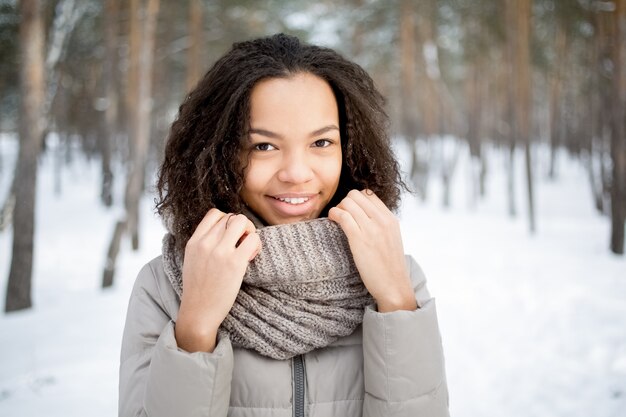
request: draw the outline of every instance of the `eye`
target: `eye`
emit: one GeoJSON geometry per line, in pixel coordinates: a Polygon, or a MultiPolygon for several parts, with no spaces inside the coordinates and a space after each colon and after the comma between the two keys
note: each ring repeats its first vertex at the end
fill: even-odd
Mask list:
{"type": "Polygon", "coordinates": [[[314,147],[324,148],[330,146],[332,143],[333,142],[327,139],[318,139],[320,140],[316,140],[313,144],[314,147]]]}
{"type": "Polygon", "coordinates": [[[258,143],[253,146],[253,149],[256,150],[264,152],[273,150],[277,149],[274,146],[268,143],[258,143]]]}

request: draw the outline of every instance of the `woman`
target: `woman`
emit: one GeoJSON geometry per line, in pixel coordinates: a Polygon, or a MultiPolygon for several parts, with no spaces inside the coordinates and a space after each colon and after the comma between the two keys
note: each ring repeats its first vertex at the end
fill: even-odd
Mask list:
{"type": "Polygon", "coordinates": [[[300,43],[298,39],[282,34],[237,44],[213,66],[182,105],[170,133],[158,182],[159,198],[157,206],[169,232],[164,239],[163,255],[148,263],[139,274],[130,300],[122,347],[120,375],[120,416],[430,416],[448,416],[448,396],[435,306],[426,289],[424,276],[413,259],[404,255],[398,222],[390,209],[396,209],[403,184],[390,147],[382,98],[363,69],[331,50],[300,43]]]}

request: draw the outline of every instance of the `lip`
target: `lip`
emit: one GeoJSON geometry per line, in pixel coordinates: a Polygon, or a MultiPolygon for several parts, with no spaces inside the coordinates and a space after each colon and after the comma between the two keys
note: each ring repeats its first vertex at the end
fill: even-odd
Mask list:
{"type": "Polygon", "coordinates": [[[284,193],[280,194],[271,195],[268,197],[272,197],[276,199],[281,198],[311,198],[317,195],[317,193],[284,193]]]}
{"type": "Polygon", "coordinates": [[[312,193],[281,193],[283,194],[267,195],[267,199],[270,205],[276,213],[281,217],[287,217],[306,216],[311,214],[317,206],[318,194],[312,193]],[[281,201],[279,198],[308,198],[308,201],[298,204],[293,204],[281,201]]]}

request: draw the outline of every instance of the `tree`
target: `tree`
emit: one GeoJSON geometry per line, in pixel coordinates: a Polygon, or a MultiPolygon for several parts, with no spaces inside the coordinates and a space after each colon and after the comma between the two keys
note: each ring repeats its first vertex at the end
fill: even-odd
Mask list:
{"type": "Polygon", "coordinates": [[[626,214],[626,107],[626,93],[624,60],[623,51],[626,38],[626,0],[614,0],[614,9],[610,12],[607,24],[609,35],[608,39],[612,64],[611,73],[611,108],[609,113],[611,134],[611,144],[610,151],[612,163],[611,204],[611,251],[617,254],[624,254],[624,230],[626,214]]]}
{"type": "Polygon", "coordinates": [[[529,226],[531,233],[536,231],[531,153],[531,87],[530,36],[531,38],[531,6],[532,0],[517,0],[517,23],[516,50],[515,63],[518,73],[516,86],[517,90],[516,134],[520,139],[524,141],[528,206],[529,226]]]}
{"type": "Polygon", "coordinates": [[[117,52],[117,34],[119,7],[118,0],[107,0],[105,6],[104,20],[105,42],[105,54],[103,80],[103,93],[106,104],[101,122],[102,126],[99,139],[102,163],[101,200],[106,207],[110,207],[113,202],[113,173],[111,167],[111,163],[112,145],[117,134],[118,106],[117,69],[118,65],[117,52]]]}
{"type": "Polygon", "coordinates": [[[515,144],[520,141],[524,144],[529,223],[530,232],[534,233],[536,228],[535,220],[531,148],[531,64],[530,56],[531,20],[531,6],[532,0],[508,0],[506,10],[506,17],[508,25],[507,32],[507,57],[510,67],[508,85],[509,83],[508,117],[511,130],[509,177],[509,206],[510,212],[513,216],[515,212],[513,198],[513,173],[515,144]]]}
{"type": "MultiPolygon", "coordinates": [[[[19,45],[15,40],[18,39],[19,27],[19,17],[17,9],[15,5],[4,2],[0,2],[0,127],[5,129],[14,127],[9,123],[14,117],[17,112],[14,105],[16,99],[19,95],[18,55],[19,45]]],[[[0,161],[0,174],[2,173],[1,160],[0,161]]]]}
{"type": "MultiPolygon", "coordinates": [[[[41,133],[41,138],[45,137],[47,128],[53,124],[54,118],[51,109],[53,101],[58,98],[59,82],[63,76],[60,63],[64,60],[68,44],[67,39],[84,12],[85,4],[76,5],[73,0],[61,0],[55,6],[54,17],[50,23],[49,41],[46,49],[44,72],[47,76],[41,113],[44,120],[44,128],[41,133]]],[[[15,208],[17,171],[15,171],[10,190],[3,204],[0,208],[0,232],[12,222],[13,212],[15,208]]],[[[13,70],[9,69],[12,65],[13,46],[4,49],[4,45],[0,45],[0,58],[4,58],[3,63],[6,69],[0,65],[0,73],[5,82],[11,82],[13,70]]],[[[0,16],[0,24],[6,20],[10,21],[11,12],[4,16],[0,16]]],[[[45,24],[44,3],[40,6],[43,20],[45,24]]],[[[0,25],[4,28],[0,32],[0,36],[6,35],[4,25],[0,25]]],[[[4,13],[6,5],[0,9],[4,13]]],[[[45,27],[41,31],[45,34],[45,27]]],[[[13,88],[6,88],[10,92],[13,88]]],[[[8,31],[12,30],[9,25],[8,31]]],[[[0,88],[2,83],[0,80],[0,88]]]]}
{"type": "MultiPolygon", "coordinates": [[[[556,176],[556,154],[561,142],[562,123],[561,112],[561,93],[563,81],[564,65],[567,46],[567,37],[565,28],[562,19],[556,18],[556,32],[554,44],[554,64],[550,72],[550,99],[549,103],[550,109],[550,145],[551,151],[549,173],[549,177],[553,180],[556,176]]],[[[558,2],[554,5],[558,8],[558,2]]]]}
{"type": "Polygon", "coordinates": [[[189,6],[189,23],[190,29],[189,40],[187,72],[186,83],[187,91],[191,91],[199,80],[201,71],[202,61],[202,54],[204,43],[203,29],[202,25],[203,21],[203,6],[201,0],[191,0],[189,6]]]}
{"type": "Polygon", "coordinates": [[[43,114],[45,96],[44,53],[44,28],[41,2],[37,0],[22,0],[19,5],[21,17],[19,39],[22,55],[20,70],[20,85],[21,95],[19,128],[20,144],[15,179],[15,212],[13,222],[13,238],[12,257],[6,296],[5,312],[13,311],[32,307],[31,293],[35,226],[35,197],[37,173],[37,160],[42,141],[42,136],[44,131],[43,114]]]}
{"type": "Polygon", "coordinates": [[[508,173],[507,178],[507,188],[509,215],[514,218],[517,213],[515,199],[515,157],[517,124],[517,120],[515,111],[517,99],[517,89],[515,88],[516,72],[516,68],[514,60],[515,56],[516,40],[517,33],[515,29],[516,17],[516,0],[506,0],[505,11],[506,31],[505,62],[503,66],[506,90],[506,107],[505,118],[507,127],[505,136],[508,138],[509,154],[509,162],[507,166],[508,173]]]}
{"type": "Polygon", "coordinates": [[[400,5],[400,34],[401,88],[401,122],[400,130],[404,138],[411,147],[411,179],[414,183],[422,199],[426,199],[426,189],[428,170],[427,162],[423,156],[423,148],[428,144],[418,141],[418,114],[416,93],[417,89],[417,74],[416,69],[417,51],[415,27],[415,15],[414,4],[412,0],[401,0],[400,5]]]}
{"type": "MultiPolygon", "coordinates": [[[[159,0],[146,0],[143,23],[139,24],[139,14],[135,14],[135,21],[131,22],[131,42],[134,36],[139,37],[135,43],[135,50],[131,45],[131,54],[137,54],[136,63],[137,74],[132,78],[137,81],[137,86],[133,90],[136,96],[131,98],[130,102],[137,106],[133,113],[132,128],[130,133],[131,157],[124,200],[125,204],[125,216],[116,223],[108,254],[102,282],[103,287],[111,286],[113,282],[116,258],[119,251],[120,242],[124,231],[130,233],[133,250],[139,249],[139,204],[144,185],[145,170],[150,134],[150,121],[152,93],[152,78],[156,29],[159,6],[159,0]]],[[[139,8],[139,0],[131,2],[131,7],[139,8]]]]}
{"type": "Polygon", "coordinates": [[[470,173],[472,186],[471,201],[472,207],[476,204],[479,196],[484,196],[484,173],[485,165],[482,149],[483,134],[482,129],[485,98],[484,94],[485,72],[487,68],[484,61],[488,51],[483,40],[485,29],[477,17],[469,13],[465,16],[466,40],[465,49],[466,72],[465,82],[466,88],[467,139],[471,156],[470,173]]]}

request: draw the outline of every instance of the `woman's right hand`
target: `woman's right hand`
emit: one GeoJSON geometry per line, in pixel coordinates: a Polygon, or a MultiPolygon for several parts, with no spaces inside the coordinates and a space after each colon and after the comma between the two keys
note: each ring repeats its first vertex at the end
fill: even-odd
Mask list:
{"type": "Polygon", "coordinates": [[[211,208],[200,223],[186,245],[183,268],[183,292],[175,332],[178,346],[188,352],[204,351],[211,352],[215,349],[218,328],[232,307],[240,288],[248,264],[261,249],[261,243],[254,224],[244,215],[228,214],[211,208]]]}

